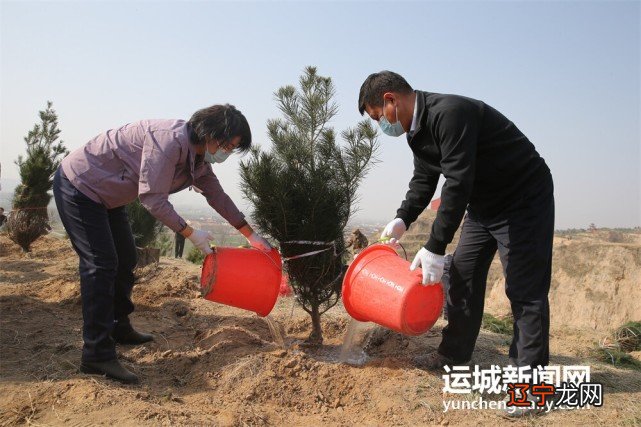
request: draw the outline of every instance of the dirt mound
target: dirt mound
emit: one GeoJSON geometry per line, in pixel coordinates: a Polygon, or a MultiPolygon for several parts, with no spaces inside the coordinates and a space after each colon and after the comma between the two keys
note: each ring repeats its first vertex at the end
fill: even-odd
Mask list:
{"type": "MultiPolygon", "coordinates": [[[[302,344],[310,329],[309,316],[293,304],[293,298],[280,299],[270,317],[282,324],[286,349],[275,343],[265,318],[201,299],[198,287],[199,267],[179,260],[162,258],[158,267],[141,274],[133,295],[137,308],[132,318],[135,327],[155,334],[155,341],[140,347],[118,346],[119,357],[141,377],[141,386],[123,386],[103,378],[78,374],[81,339],[81,311],[78,302],[77,260],[67,240],[45,238],[35,243],[33,254],[26,255],[0,235],[3,253],[0,257],[1,362],[0,371],[3,393],[0,403],[0,425],[36,424],[193,425],[419,425],[443,423],[484,424],[504,421],[498,411],[460,411],[443,413],[442,376],[415,368],[413,358],[437,348],[443,322],[421,337],[407,337],[370,325],[363,342],[369,358],[363,366],[350,366],[338,363],[342,340],[350,320],[340,304],[323,316],[324,346],[309,348],[302,344]]],[[[580,424],[592,422],[595,415],[603,422],[632,422],[639,419],[638,400],[641,396],[641,373],[593,365],[593,378],[606,386],[606,404],[596,415],[592,410],[548,414],[546,422],[580,424]]],[[[582,354],[591,344],[590,337],[575,332],[552,337],[553,364],[585,364],[582,354]]],[[[507,339],[503,335],[481,332],[474,357],[480,365],[507,364],[507,339]]]]}
{"type": "MultiPolygon", "coordinates": [[[[584,328],[588,327],[600,332],[606,332],[627,322],[641,319],[641,257],[641,245],[612,243],[597,239],[584,241],[577,240],[555,239],[553,267],[550,297],[552,327],[557,329],[570,327],[577,328],[584,328]]],[[[486,306],[491,313],[500,315],[510,312],[509,302],[505,296],[503,279],[499,262],[495,259],[488,282],[486,306]]]]}
{"type": "MultiPolygon", "coordinates": [[[[551,327],[556,328],[589,328],[601,332],[606,332],[624,323],[641,319],[641,248],[641,233],[604,230],[589,232],[556,235],[554,240],[553,267],[550,296],[551,312],[551,327]]],[[[489,272],[486,294],[486,311],[501,317],[510,313],[509,301],[505,295],[505,283],[498,255],[496,255],[489,272]]],[[[436,212],[425,210],[400,241],[404,244],[410,261],[414,255],[427,241],[436,212]]],[[[452,243],[448,245],[447,252],[453,254],[461,234],[458,230],[452,243]]]]}

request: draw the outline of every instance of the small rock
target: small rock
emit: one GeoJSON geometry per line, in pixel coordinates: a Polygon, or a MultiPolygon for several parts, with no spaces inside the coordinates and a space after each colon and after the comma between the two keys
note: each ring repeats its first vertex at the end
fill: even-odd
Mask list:
{"type": "Polygon", "coordinates": [[[297,366],[298,362],[297,360],[293,358],[286,362],[286,364],[284,366],[288,368],[292,368],[296,366],[297,366]]]}
{"type": "Polygon", "coordinates": [[[284,350],[280,350],[275,352],[274,351],[274,356],[281,358],[287,355],[287,352],[284,350]]]}
{"type": "Polygon", "coordinates": [[[340,407],[337,408],[337,412],[341,413],[345,411],[344,410],[343,407],[338,406],[340,407]]]}
{"type": "Polygon", "coordinates": [[[170,356],[172,354],[172,350],[167,350],[162,353],[161,352],[161,357],[165,358],[166,357],[170,356]]]}

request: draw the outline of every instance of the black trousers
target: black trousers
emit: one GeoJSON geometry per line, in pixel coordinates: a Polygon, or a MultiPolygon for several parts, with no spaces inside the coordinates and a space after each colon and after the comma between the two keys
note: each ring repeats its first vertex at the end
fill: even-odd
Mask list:
{"type": "Polygon", "coordinates": [[[183,254],[185,241],[185,237],[181,234],[179,233],[175,233],[175,258],[182,258],[183,254]]]}
{"type": "Polygon", "coordinates": [[[93,201],[75,188],[59,168],[54,177],[53,193],[60,217],[74,249],[78,253],[83,321],[83,361],[104,361],[116,358],[115,343],[111,336],[115,320],[126,322],[129,314],[135,310],[131,298],[131,293],[134,283],[134,270],[137,260],[137,253],[125,206],[110,210],[93,201]]]}
{"type": "Polygon", "coordinates": [[[514,333],[509,352],[510,363],[515,366],[546,366],[549,361],[549,311],[548,294],[550,288],[554,223],[554,203],[552,178],[549,174],[529,190],[514,204],[492,219],[475,217],[470,211],[464,220],[460,241],[455,251],[449,271],[449,288],[447,294],[447,308],[448,324],[444,329],[438,352],[458,362],[465,362],[471,359],[482,320],[487,276],[492,259],[498,250],[504,273],[506,294],[510,301],[514,320],[514,333]]]}

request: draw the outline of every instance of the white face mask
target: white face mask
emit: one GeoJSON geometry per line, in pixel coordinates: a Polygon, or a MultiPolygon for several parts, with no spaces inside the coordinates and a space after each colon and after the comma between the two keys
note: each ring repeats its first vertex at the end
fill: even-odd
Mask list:
{"type": "Polygon", "coordinates": [[[204,161],[210,163],[223,163],[231,155],[232,151],[223,150],[220,145],[214,154],[213,154],[208,150],[206,145],[204,157],[204,161]]]}
{"type": "Polygon", "coordinates": [[[219,149],[213,154],[211,154],[208,150],[205,152],[204,161],[210,163],[221,163],[225,161],[231,154],[231,151],[228,152],[221,149],[219,149]]]}
{"type": "Polygon", "coordinates": [[[405,133],[405,131],[398,117],[397,106],[396,109],[396,123],[390,123],[384,114],[384,110],[386,101],[384,98],[383,113],[379,120],[379,125],[382,131],[387,135],[394,137],[400,136],[405,133]]]}

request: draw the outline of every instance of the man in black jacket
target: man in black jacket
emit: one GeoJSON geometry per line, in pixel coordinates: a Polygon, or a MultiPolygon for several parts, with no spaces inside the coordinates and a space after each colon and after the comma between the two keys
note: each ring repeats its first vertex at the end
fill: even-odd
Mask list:
{"type": "Polygon", "coordinates": [[[506,290],[514,317],[514,334],[509,354],[511,364],[518,366],[546,366],[549,361],[549,313],[548,294],[550,286],[554,221],[553,181],[549,169],[526,136],[510,121],[495,109],[480,101],[460,96],[414,91],[401,75],[388,71],[369,75],[361,87],[359,98],[359,111],[378,121],[383,132],[391,136],[400,136],[405,133],[414,158],[414,172],[405,198],[397,212],[396,218],[385,227],[381,237],[395,243],[426,207],[435,192],[440,174],[445,177],[440,206],[427,243],[417,254],[411,266],[412,271],[421,266],[424,286],[440,282],[443,271],[445,248],[451,241],[467,210],[459,244],[455,251],[449,272],[450,282],[447,298],[448,325],[444,328],[442,341],[437,351],[417,359],[417,364],[434,370],[448,365],[469,363],[481,324],[487,275],[490,264],[498,248],[506,282],[506,290]]]}

